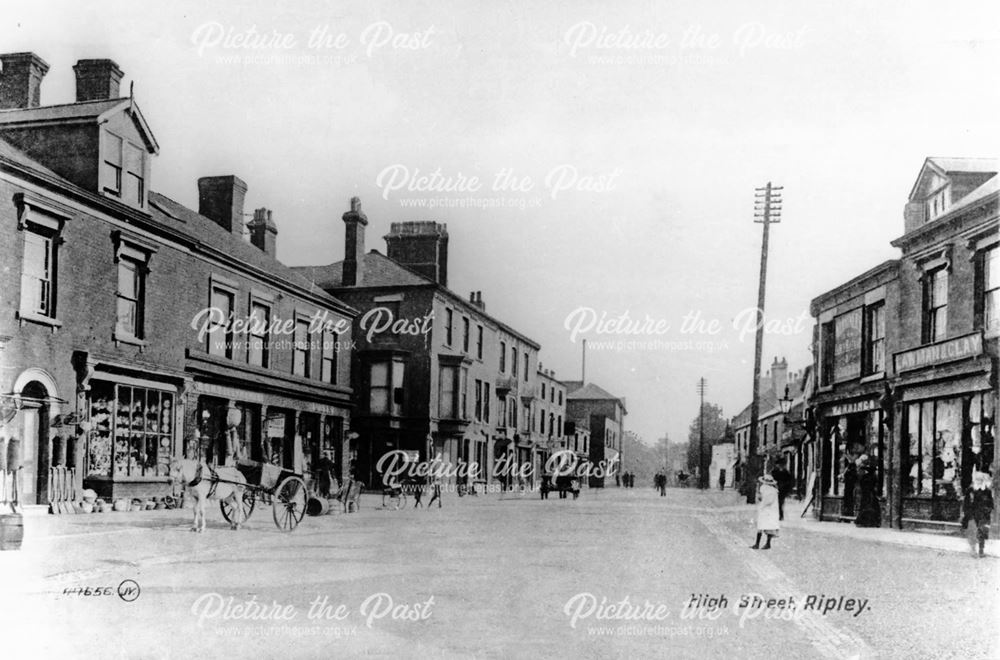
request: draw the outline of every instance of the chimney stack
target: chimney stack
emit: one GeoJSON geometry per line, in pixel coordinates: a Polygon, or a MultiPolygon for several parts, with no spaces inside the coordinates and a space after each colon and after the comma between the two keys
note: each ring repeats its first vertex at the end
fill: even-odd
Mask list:
{"type": "Polygon", "coordinates": [[[343,262],[342,281],[342,286],[357,286],[362,284],[364,271],[363,265],[365,250],[365,228],[368,223],[367,218],[361,209],[361,202],[359,197],[355,196],[350,199],[350,210],[342,215],[342,219],[345,224],[345,257],[343,262]]]}
{"type": "Polygon", "coordinates": [[[272,211],[265,208],[260,208],[255,210],[253,219],[249,225],[250,235],[250,243],[271,257],[276,259],[276,236],[278,231],[272,217],[272,211]]]}
{"type": "Polygon", "coordinates": [[[123,72],[114,61],[107,59],[81,59],[73,68],[76,75],[76,103],[97,100],[104,100],[120,98],[120,82],[123,76],[123,72]]]}
{"type": "Polygon", "coordinates": [[[241,238],[243,234],[243,212],[245,195],[247,191],[247,184],[233,174],[224,176],[205,177],[198,179],[199,195],[199,214],[209,218],[224,229],[241,238]]]}
{"type": "Polygon", "coordinates": [[[771,378],[773,390],[776,398],[780,398],[784,396],[785,387],[788,385],[788,367],[787,362],[783,356],[780,361],[776,357],[771,367],[771,378]]]}
{"type": "Polygon", "coordinates": [[[392,223],[389,234],[384,237],[386,241],[388,257],[400,264],[443,286],[447,286],[447,263],[448,235],[446,225],[428,221],[414,222],[392,223]]]}
{"type": "Polygon", "coordinates": [[[0,54],[0,65],[3,69],[0,73],[0,109],[34,108],[40,106],[40,82],[50,68],[37,54],[28,52],[0,54]]]}
{"type": "Polygon", "coordinates": [[[481,310],[485,311],[485,305],[482,299],[482,291],[474,291],[470,293],[470,302],[481,310]]]}

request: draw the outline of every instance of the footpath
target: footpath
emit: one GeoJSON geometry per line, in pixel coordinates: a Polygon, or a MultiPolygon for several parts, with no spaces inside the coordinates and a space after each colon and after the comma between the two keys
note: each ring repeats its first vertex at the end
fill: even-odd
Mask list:
{"type": "MultiPolygon", "coordinates": [[[[47,513],[47,507],[26,507],[24,524],[25,540],[40,541],[47,539],[106,534],[151,527],[190,525],[192,510],[155,511],[70,515],[52,515],[47,513]]],[[[971,554],[970,539],[964,536],[883,528],[861,528],[847,522],[821,522],[815,519],[811,510],[802,518],[803,502],[788,499],[782,527],[811,533],[832,535],[879,543],[886,543],[943,552],[971,554]]],[[[699,490],[691,488],[669,488],[667,494],[674,504],[715,513],[736,513],[753,516],[754,506],[745,503],[745,498],[733,490],[699,490]]],[[[657,497],[652,489],[627,490],[611,487],[597,491],[585,488],[580,497],[587,500],[597,498],[610,502],[627,502],[636,498],[657,497]]],[[[506,499],[513,505],[519,499],[533,500],[539,496],[530,490],[524,493],[491,494],[464,498],[464,505],[502,505],[506,499]]],[[[366,515],[383,511],[381,494],[366,493],[361,496],[360,511],[366,515]]],[[[988,557],[1000,557],[1000,530],[991,530],[992,538],[986,542],[985,553],[988,557]]],[[[445,507],[460,505],[459,500],[453,494],[445,500],[445,507]]],[[[223,523],[216,509],[208,514],[210,522],[223,523]]],[[[261,511],[261,519],[266,514],[268,525],[271,514],[261,511]]],[[[332,515],[346,515],[335,510],[332,515]]],[[[413,507],[412,499],[407,505],[413,507]]]]}
{"type": "MultiPolygon", "coordinates": [[[[930,549],[942,552],[971,553],[971,535],[959,536],[933,532],[913,531],[885,528],[861,528],[850,522],[819,521],[815,518],[811,509],[802,516],[805,503],[798,500],[785,500],[785,518],[781,523],[783,528],[807,531],[811,533],[825,534],[883,543],[930,549]]],[[[745,503],[745,498],[734,491],[705,491],[701,493],[692,489],[680,489],[696,493],[717,510],[752,513],[755,507],[745,503]]],[[[1000,530],[991,529],[991,539],[986,542],[985,553],[987,557],[1000,557],[1000,541],[996,538],[1000,530]]]]}

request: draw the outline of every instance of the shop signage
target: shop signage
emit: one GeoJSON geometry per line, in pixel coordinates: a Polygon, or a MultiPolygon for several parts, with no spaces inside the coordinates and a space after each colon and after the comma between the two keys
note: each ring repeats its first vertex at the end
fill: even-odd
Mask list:
{"type": "Polygon", "coordinates": [[[862,307],[856,309],[836,317],[834,328],[835,335],[834,364],[834,373],[836,382],[859,378],[861,371],[861,355],[862,307]]]}
{"type": "Polygon", "coordinates": [[[837,417],[878,409],[878,399],[864,399],[862,400],[832,405],[828,410],[827,416],[832,417],[837,417]]]}
{"type": "Polygon", "coordinates": [[[267,418],[267,436],[272,438],[277,437],[284,437],[285,417],[281,416],[276,416],[267,418]]]}
{"type": "Polygon", "coordinates": [[[983,353],[982,333],[975,333],[898,353],[894,356],[896,373],[922,368],[927,366],[949,362],[976,356],[983,353]]]}

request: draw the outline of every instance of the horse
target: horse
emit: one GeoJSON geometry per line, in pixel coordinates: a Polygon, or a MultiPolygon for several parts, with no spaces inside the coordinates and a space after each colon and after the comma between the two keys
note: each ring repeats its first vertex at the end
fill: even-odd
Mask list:
{"type": "Polygon", "coordinates": [[[170,466],[170,476],[174,483],[182,482],[186,490],[194,500],[194,518],[191,532],[204,532],[206,525],[205,514],[206,504],[208,500],[230,501],[232,513],[231,529],[238,530],[243,522],[243,494],[246,488],[246,478],[236,468],[223,466],[212,468],[206,463],[188,459],[174,459],[170,466]]]}

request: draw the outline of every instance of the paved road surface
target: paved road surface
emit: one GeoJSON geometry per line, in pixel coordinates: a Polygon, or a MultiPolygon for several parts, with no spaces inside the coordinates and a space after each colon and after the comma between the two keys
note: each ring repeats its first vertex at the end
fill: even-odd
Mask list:
{"type": "Polygon", "coordinates": [[[797,529],[785,529],[770,552],[752,551],[752,509],[720,494],[675,489],[662,499],[651,490],[587,492],[578,500],[502,499],[496,495],[459,499],[446,496],[444,509],[389,511],[366,507],[358,514],[307,518],[293,534],[278,533],[267,511],[256,511],[247,529],[232,533],[212,510],[207,533],[191,534],[187,511],[32,519],[22,552],[0,554],[7,589],[0,610],[7,640],[25,657],[230,657],[534,657],[557,658],[653,657],[684,658],[998,658],[995,621],[1000,613],[1000,561],[869,542],[797,529]],[[742,596],[776,599],[768,607],[739,608],[742,596]],[[685,603],[701,593],[721,606],[685,609],[685,603]],[[801,612],[787,606],[791,600],[821,608],[801,612]],[[84,595],[87,588],[110,588],[112,595],[84,595]]]}

